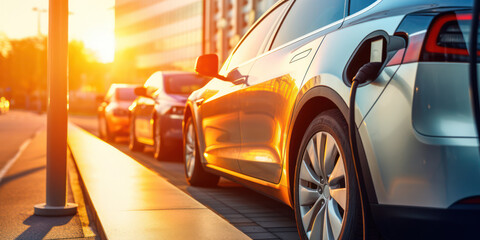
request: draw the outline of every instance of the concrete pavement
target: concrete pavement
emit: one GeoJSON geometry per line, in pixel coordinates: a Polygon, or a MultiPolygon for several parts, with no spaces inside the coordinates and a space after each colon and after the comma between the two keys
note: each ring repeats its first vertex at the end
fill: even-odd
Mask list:
{"type": "MultiPolygon", "coordinates": [[[[148,168],[199,202],[215,212],[216,214],[225,219],[232,225],[244,233],[249,237],[256,240],[273,239],[292,240],[299,239],[293,211],[287,206],[279,202],[251,190],[231,181],[221,178],[217,187],[213,188],[204,188],[191,186],[186,182],[181,152],[175,151],[159,161],[153,158],[153,148],[147,148],[141,152],[133,152],[128,149],[128,137],[122,137],[108,143],[117,149],[128,155],[133,159],[142,165],[148,168]]],[[[98,135],[97,128],[98,124],[95,116],[74,116],[70,115],[69,120],[93,134],[98,135]]]]}
{"type": "Polygon", "coordinates": [[[71,124],[69,128],[68,142],[91,202],[101,230],[107,238],[115,239],[250,239],[246,235],[212,211],[159,176],[115,148],[82,129],[71,124]]]}

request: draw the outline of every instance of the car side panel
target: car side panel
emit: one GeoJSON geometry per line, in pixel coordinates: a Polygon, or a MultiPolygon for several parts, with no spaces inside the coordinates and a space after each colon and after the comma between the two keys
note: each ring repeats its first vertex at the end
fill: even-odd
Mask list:
{"type": "Polygon", "coordinates": [[[299,91],[298,87],[301,83],[308,67],[315,54],[316,50],[323,40],[323,36],[313,36],[268,53],[257,60],[251,70],[245,86],[239,93],[241,107],[240,116],[240,122],[242,145],[239,157],[239,164],[243,174],[275,183],[279,181],[282,173],[283,155],[285,147],[285,132],[288,126],[295,97],[299,91]]]}
{"type": "MultiPolygon", "coordinates": [[[[305,81],[302,85],[302,90],[297,98],[300,100],[304,93],[317,86],[324,86],[330,88],[340,96],[345,103],[349,103],[350,87],[344,82],[343,75],[347,63],[361,42],[371,33],[380,30],[384,30],[389,36],[393,35],[404,16],[399,15],[395,16],[353,24],[348,24],[340,29],[327,35],[317,53],[305,77],[305,81]]],[[[360,125],[362,121],[388,84],[392,77],[398,69],[398,65],[384,68],[376,80],[364,87],[359,87],[357,93],[357,99],[355,108],[356,124],[360,125]]],[[[375,186],[375,190],[368,190],[367,192],[371,191],[374,196],[378,186],[375,182],[379,174],[377,164],[369,154],[372,149],[365,149],[368,166],[362,166],[362,172],[370,172],[371,176],[366,176],[366,185],[375,186]],[[367,184],[372,181],[373,179],[374,184],[367,184]]],[[[366,148],[372,147],[369,143],[365,143],[361,134],[362,145],[366,148]]],[[[346,22],[356,21],[356,19],[347,19],[346,22]]],[[[319,109],[323,108],[319,105],[319,109]]]]}
{"type": "Polygon", "coordinates": [[[196,128],[204,134],[197,135],[204,138],[200,140],[204,143],[204,148],[201,152],[207,164],[235,171],[239,171],[237,161],[237,157],[239,152],[241,140],[240,136],[238,114],[239,106],[237,92],[241,87],[241,85],[236,85],[231,82],[214,78],[204,88],[202,94],[195,99],[193,104],[197,106],[197,121],[201,124],[196,128]]]}
{"type": "Polygon", "coordinates": [[[140,97],[137,102],[136,108],[135,127],[136,134],[138,141],[149,145],[153,145],[153,142],[151,134],[151,129],[153,125],[151,121],[152,112],[154,108],[155,101],[153,99],[144,97],[140,97]]]}

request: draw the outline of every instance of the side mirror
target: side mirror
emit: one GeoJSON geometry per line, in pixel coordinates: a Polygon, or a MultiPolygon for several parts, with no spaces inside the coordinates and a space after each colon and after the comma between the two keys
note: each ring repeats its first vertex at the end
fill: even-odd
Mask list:
{"type": "Polygon", "coordinates": [[[146,88],[142,86],[143,87],[136,87],[134,90],[135,95],[139,96],[148,97],[150,97],[147,94],[147,90],[146,88]]]}
{"type": "Polygon", "coordinates": [[[215,54],[205,54],[207,55],[202,55],[197,58],[196,61],[195,66],[195,70],[198,74],[210,77],[220,78],[218,79],[226,80],[225,76],[220,76],[218,73],[218,56],[215,54]]]}

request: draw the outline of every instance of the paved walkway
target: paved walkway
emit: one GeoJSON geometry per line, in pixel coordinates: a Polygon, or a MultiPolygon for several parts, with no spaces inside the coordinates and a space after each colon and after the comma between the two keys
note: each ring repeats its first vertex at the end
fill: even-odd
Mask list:
{"type": "Polygon", "coordinates": [[[242,239],[249,239],[246,235],[209,209],[156,174],[117,149],[97,138],[91,134],[73,125],[70,124],[68,142],[86,188],[97,218],[101,225],[100,230],[110,239],[242,239]]]}
{"type": "MultiPolygon", "coordinates": [[[[74,216],[62,217],[42,217],[33,215],[34,211],[34,205],[45,202],[46,162],[46,134],[44,128],[34,136],[29,143],[24,145],[24,151],[21,152],[3,177],[0,183],[0,239],[94,239],[95,235],[89,230],[88,225],[83,227],[80,214],[74,216]]],[[[68,202],[82,202],[81,195],[77,199],[78,194],[73,194],[72,188],[68,184],[68,202]]],[[[2,139],[2,141],[8,141],[8,139],[2,139]]]]}

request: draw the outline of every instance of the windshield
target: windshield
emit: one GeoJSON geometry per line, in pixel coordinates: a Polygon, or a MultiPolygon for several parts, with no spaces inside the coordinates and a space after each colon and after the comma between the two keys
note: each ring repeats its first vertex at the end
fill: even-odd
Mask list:
{"type": "Polygon", "coordinates": [[[209,79],[198,75],[192,74],[179,74],[175,75],[165,76],[164,80],[165,86],[165,92],[171,94],[177,94],[188,95],[194,91],[202,87],[207,83],[209,79]]]}
{"type": "Polygon", "coordinates": [[[137,97],[134,92],[134,88],[117,88],[116,91],[116,96],[117,100],[124,101],[134,101],[136,98],[137,97]]]}

